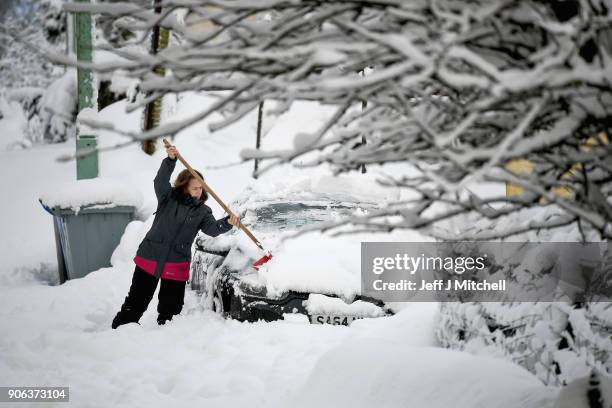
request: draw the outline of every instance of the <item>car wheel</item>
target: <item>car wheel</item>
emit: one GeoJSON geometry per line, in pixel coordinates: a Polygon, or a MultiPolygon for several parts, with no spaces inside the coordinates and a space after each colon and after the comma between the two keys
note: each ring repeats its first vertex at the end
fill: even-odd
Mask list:
{"type": "Polygon", "coordinates": [[[214,294],[213,299],[212,309],[215,313],[222,314],[224,313],[223,303],[221,295],[217,290],[214,294]]]}

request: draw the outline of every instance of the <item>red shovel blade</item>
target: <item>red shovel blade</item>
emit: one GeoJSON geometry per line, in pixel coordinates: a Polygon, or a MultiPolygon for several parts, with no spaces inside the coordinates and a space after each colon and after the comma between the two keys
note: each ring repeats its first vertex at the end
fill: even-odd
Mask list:
{"type": "Polygon", "coordinates": [[[253,268],[257,270],[259,270],[259,267],[269,261],[272,257],[273,256],[269,253],[268,253],[255,262],[253,264],[253,268]]]}

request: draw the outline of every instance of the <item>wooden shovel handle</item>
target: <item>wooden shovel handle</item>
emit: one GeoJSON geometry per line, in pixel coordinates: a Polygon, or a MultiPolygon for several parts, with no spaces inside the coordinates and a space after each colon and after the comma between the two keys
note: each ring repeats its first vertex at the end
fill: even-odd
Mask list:
{"type": "MultiPolygon", "coordinates": [[[[203,187],[209,195],[213,197],[217,203],[221,206],[228,215],[232,215],[233,214],[228,207],[221,199],[212,189],[197,173],[181,155],[180,153],[176,155],[178,159],[194,177],[201,183],[203,187]]],[[[243,230],[252,241],[262,250],[264,250],[263,246],[260,242],[248,228],[240,221],[238,227],[243,230]]],[[[164,138],[163,142],[166,148],[173,146],[164,138]]]]}

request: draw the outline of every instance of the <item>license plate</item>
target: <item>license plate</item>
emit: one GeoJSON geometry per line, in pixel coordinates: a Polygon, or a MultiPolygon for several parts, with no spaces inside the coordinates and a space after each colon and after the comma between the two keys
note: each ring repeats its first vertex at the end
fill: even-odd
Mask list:
{"type": "Polygon", "coordinates": [[[347,326],[351,324],[354,320],[361,319],[361,317],[351,316],[343,316],[321,315],[311,315],[310,318],[311,323],[316,324],[321,324],[342,325],[347,326]]]}

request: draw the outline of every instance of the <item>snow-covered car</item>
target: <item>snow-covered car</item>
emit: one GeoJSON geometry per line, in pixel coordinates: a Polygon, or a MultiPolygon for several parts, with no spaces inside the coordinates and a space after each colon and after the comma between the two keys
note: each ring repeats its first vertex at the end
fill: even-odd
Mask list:
{"type": "Polygon", "coordinates": [[[390,199],[397,199],[397,191],[379,186],[370,175],[353,175],[348,176],[322,176],[288,182],[262,183],[248,189],[230,206],[274,256],[257,271],[251,264],[264,254],[239,230],[213,238],[203,235],[196,239],[193,257],[190,283],[192,289],[202,294],[202,303],[207,307],[226,316],[243,321],[272,320],[282,319],[288,314],[302,314],[308,316],[311,323],[326,323],[336,325],[348,325],[355,319],[384,316],[392,313],[381,300],[360,296],[360,243],[365,237],[352,235],[334,237],[312,231],[282,242],[282,236],[294,233],[305,226],[375,209],[390,199]]]}

